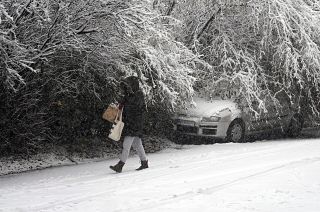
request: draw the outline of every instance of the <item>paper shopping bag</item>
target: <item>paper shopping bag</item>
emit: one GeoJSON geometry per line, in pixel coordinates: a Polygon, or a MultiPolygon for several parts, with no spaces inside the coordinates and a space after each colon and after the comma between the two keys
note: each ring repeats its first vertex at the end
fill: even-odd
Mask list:
{"type": "Polygon", "coordinates": [[[119,108],[118,106],[114,104],[110,104],[106,110],[104,112],[102,116],[102,118],[112,123],[115,123],[116,118],[119,112],[119,108]]]}

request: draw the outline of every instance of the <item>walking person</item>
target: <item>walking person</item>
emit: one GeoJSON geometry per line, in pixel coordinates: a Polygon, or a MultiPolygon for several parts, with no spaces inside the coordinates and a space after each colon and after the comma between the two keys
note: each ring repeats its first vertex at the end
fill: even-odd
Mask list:
{"type": "Polygon", "coordinates": [[[134,76],[131,76],[126,78],[121,82],[121,86],[124,92],[124,96],[123,100],[120,104],[120,108],[123,109],[123,120],[125,124],[124,126],[123,133],[124,137],[122,153],[120,157],[120,161],[115,165],[110,167],[113,171],[120,173],[128,158],[130,152],[131,146],[135,149],[139,156],[141,162],[141,166],[135,170],[142,170],[148,168],[148,161],[143,147],[141,138],[143,132],[145,109],[145,102],[144,95],[140,87],[138,78],[134,76]]]}

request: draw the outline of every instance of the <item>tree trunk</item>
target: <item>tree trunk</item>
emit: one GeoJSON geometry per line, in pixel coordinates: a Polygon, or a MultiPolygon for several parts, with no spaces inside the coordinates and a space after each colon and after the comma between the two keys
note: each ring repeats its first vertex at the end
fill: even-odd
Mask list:
{"type": "Polygon", "coordinates": [[[218,15],[221,11],[221,7],[219,7],[217,11],[213,13],[213,14],[210,18],[205,24],[197,35],[196,38],[199,39],[207,28],[209,27],[210,23],[214,20],[215,20],[217,13],[218,15]]]}

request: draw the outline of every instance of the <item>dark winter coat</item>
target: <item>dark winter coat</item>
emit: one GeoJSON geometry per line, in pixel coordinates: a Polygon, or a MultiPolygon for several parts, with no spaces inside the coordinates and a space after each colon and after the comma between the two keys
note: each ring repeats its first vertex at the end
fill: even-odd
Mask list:
{"type": "Polygon", "coordinates": [[[133,77],[130,77],[125,79],[125,84],[121,86],[123,86],[125,91],[125,95],[121,103],[122,106],[123,104],[123,121],[124,123],[123,136],[134,136],[141,137],[143,133],[144,122],[145,114],[145,101],[143,92],[139,89],[139,82],[137,78],[133,77]]]}

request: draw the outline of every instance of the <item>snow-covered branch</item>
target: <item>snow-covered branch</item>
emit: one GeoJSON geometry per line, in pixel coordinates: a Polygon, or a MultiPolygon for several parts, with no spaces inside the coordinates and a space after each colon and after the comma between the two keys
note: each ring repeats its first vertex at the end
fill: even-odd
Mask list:
{"type": "MultiPolygon", "coordinates": [[[[188,36],[197,33],[206,22],[211,19],[214,8],[221,8],[221,11],[204,31],[199,38],[191,43],[198,52],[204,55],[203,59],[213,66],[198,73],[199,80],[207,92],[221,93],[221,89],[228,89],[236,87],[249,104],[253,101],[261,102],[266,97],[273,99],[276,104],[279,93],[286,93],[290,101],[305,107],[305,111],[309,107],[318,115],[319,106],[320,64],[320,15],[319,11],[320,3],[316,0],[253,0],[213,1],[201,0],[189,2],[180,0],[178,13],[175,14],[177,18],[187,17],[184,24],[184,28],[178,30],[181,34],[182,41],[189,42],[188,36]],[[225,82],[229,86],[221,86],[221,81],[225,82]]],[[[263,105],[259,106],[264,109],[263,105]]]]}

